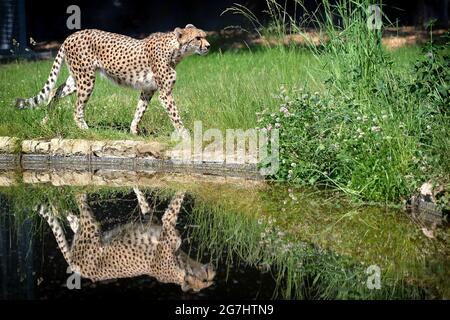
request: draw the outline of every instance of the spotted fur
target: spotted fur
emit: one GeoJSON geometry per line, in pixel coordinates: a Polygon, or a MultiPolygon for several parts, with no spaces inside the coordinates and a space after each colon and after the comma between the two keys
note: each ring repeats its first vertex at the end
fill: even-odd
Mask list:
{"type": "Polygon", "coordinates": [[[176,28],[173,32],[161,33],[155,33],[144,39],[140,40],[126,36],[93,29],[79,31],[69,36],[64,42],[57,54],[47,81],[40,93],[29,99],[16,99],[16,107],[21,109],[28,108],[33,108],[45,102],[50,102],[52,98],[61,98],[76,92],[77,97],[74,118],[78,127],[82,129],[88,129],[84,116],[84,109],[94,88],[96,71],[100,72],[117,84],[137,89],[141,91],[140,97],[130,130],[134,134],[138,134],[138,126],[154,93],[159,89],[159,98],[161,103],[165,108],[176,130],[184,130],[183,124],[178,112],[172,93],[176,79],[175,67],[183,58],[194,53],[202,55],[207,54],[210,45],[205,38],[205,32],[190,24],[183,28],[176,28]],[[51,96],[64,60],[68,66],[70,76],[56,91],[55,95],[51,96]]]}
{"type": "MultiPolygon", "coordinates": [[[[94,217],[85,195],[77,196],[77,202],[80,213],[79,218],[72,214],[67,217],[75,235],[70,248],[67,242],[62,228],[58,220],[55,216],[55,210],[50,210],[43,205],[40,210],[40,215],[46,219],[54,234],[59,248],[72,270],[78,273],[83,277],[96,281],[145,275],[155,277],[159,282],[179,284],[183,291],[192,290],[197,292],[211,285],[215,274],[213,268],[208,264],[203,265],[192,259],[180,249],[181,239],[175,227],[185,193],[176,193],[162,217],[162,225],[153,215],[144,223],[130,223],[117,227],[109,232],[103,232],[94,217]]],[[[137,189],[135,191],[143,214],[147,214],[151,211],[143,193],[137,189]]]]}

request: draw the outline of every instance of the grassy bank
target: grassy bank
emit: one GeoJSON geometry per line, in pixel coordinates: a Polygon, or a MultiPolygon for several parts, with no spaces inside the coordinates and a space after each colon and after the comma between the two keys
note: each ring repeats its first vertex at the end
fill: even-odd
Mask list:
{"type": "MultiPolygon", "coordinates": [[[[281,84],[296,85],[310,81],[312,87],[323,72],[311,54],[305,50],[276,48],[274,49],[259,49],[236,52],[212,53],[204,57],[189,57],[177,67],[177,82],[174,94],[178,106],[186,126],[192,130],[194,121],[202,120],[204,128],[217,128],[223,130],[227,128],[253,128],[256,124],[256,113],[268,107],[274,111],[277,107],[277,101],[272,97],[281,84]]],[[[45,125],[41,125],[41,121],[46,114],[46,108],[22,111],[13,109],[14,98],[31,96],[39,92],[48,75],[52,61],[20,62],[0,66],[0,107],[2,111],[0,122],[0,135],[11,135],[28,138],[61,136],[66,137],[105,138],[131,138],[129,127],[136,108],[139,92],[117,86],[98,75],[93,95],[86,108],[86,117],[90,130],[85,132],[77,129],[72,117],[75,100],[74,95],[60,101],[50,115],[49,122],[45,125]]],[[[172,131],[172,127],[166,114],[155,95],[141,123],[141,127],[145,136],[155,138],[168,137],[172,131]]],[[[67,72],[64,68],[60,81],[67,77],[67,72]]]]}
{"type": "MultiPolygon", "coordinates": [[[[193,130],[194,121],[202,120],[204,130],[211,128],[280,128],[280,169],[271,179],[299,185],[334,187],[359,200],[397,204],[427,180],[449,186],[450,119],[448,109],[450,92],[449,49],[432,43],[423,47],[407,47],[394,51],[389,51],[379,45],[380,31],[367,30],[365,1],[343,1],[340,7],[326,7],[330,15],[317,25],[327,36],[327,41],[318,46],[263,46],[238,50],[216,51],[204,57],[189,57],[179,65],[175,97],[187,129],[193,130]],[[337,26],[331,22],[333,14],[342,17],[343,25],[337,26]]],[[[0,66],[0,134],[25,138],[49,138],[60,136],[67,138],[110,139],[136,139],[128,133],[139,95],[135,90],[118,87],[99,77],[92,97],[86,109],[86,120],[91,129],[82,132],[76,128],[72,115],[75,98],[70,97],[60,101],[50,113],[48,124],[40,123],[47,113],[46,108],[22,111],[13,109],[14,98],[32,96],[40,90],[47,77],[52,61],[20,62],[0,66]]],[[[155,139],[167,141],[173,128],[155,95],[141,124],[143,135],[137,139],[155,139]]],[[[282,27],[274,15],[278,28],[272,37],[283,36],[288,32],[302,32],[298,29],[282,27]]],[[[68,75],[64,70],[60,82],[68,75]]]]}
{"type": "MultiPolygon", "coordinates": [[[[192,130],[194,121],[202,120],[204,128],[241,128],[246,129],[256,127],[256,113],[263,110],[274,111],[279,110],[279,102],[275,97],[281,85],[288,87],[306,87],[314,91],[321,91],[324,87],[323,81],[328,77],[327,58],[317,59],[308,49],[279,47],[271,48],[266,47],[236,51],[214,52],[204,57],[189,57],[178,66],[177,82],[174,94],[186,126],[192,130]]],[[[85,131],[77,129],[72,117],[75,100],[73,95],[58,102],[51,113],[47,124],[42,125],[41,121],[47,113],[46,107],[29,110],[16,110],[13,106],[16,97],[28,97],[38,93],[45,82],[53,61],[41,61],[37,62],[22,62],[0,65],[0,106],[2,114],[0,121],[0,135],[6,135],[30,138],[62,136],[68,138],[80,137],[97,139],[110,138],[118,139],[133,138],[128,132],[138,99],[138,91],[117,86],[98,75],[94,92],[86,108],[86,118],[91,130],[85,131]]],[[[141,123],[144,138],[168,137],[172,130],[169,120],[155,95],[141,123]]],[[[400,70],[413,63],[420,52],[419,47],[406,47],[391,54],[395,62],[393,68],[400,70]]],[[[62,81],[68,76],[65,67],[58,81],[62,81]]]]}
{"type": "MultiPolygon", "coordinates": [[[[410,194],[425,181],[431,181],[448,190],[450,169],[448,158],[450,147],[450,110],[450,38],[448,34],[438,43],[430,35],[430,41],[413,57],[403,50],[398,57],[403,61],[395,60],[396,53],[387,51],[381,44],[383,28],[368,29],[369,16],[366,10],[372,2],[364,0],[344,0],[331,4],[326,0],[322,0],[322,14],[307,13],[308,17],[324,34],[320,45],[312,44],[308,47],[315,58],[322,63],[328,72],[322,90],[314,91],[305,86],[282,86],[278,95],[280,109],[275,112],[268,110],[259,114],[261,126],[269,131],[277,127],[280,131],[280,152],[281,168],[272,177],[278,181],[287,181],[295,184],[332,186],[356,198],[387,203],[396,202],[410,194]]],[[[301,29],[275,1],[266,1],[273,25],[282,27],[275,28],[275,37],[294,32],[301,33],[301,29]],[[280,15],[278,9],[286,15],[280,15]]],[[[266,27],[260,25],[261,33],[267,32],[266,27]]],[[[247,16],[246,10],[237,8],[239,12],[247,16]]],[[[300,1],[294,1],[297,5],[301,6],[300,1]]]]}

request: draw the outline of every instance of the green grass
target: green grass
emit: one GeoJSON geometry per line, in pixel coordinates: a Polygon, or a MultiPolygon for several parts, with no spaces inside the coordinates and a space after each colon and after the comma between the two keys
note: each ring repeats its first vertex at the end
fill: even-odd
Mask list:
{"type": "MultiPolygon", "coordinates": [[[[325,35],[320,46],[310,45],[310,50],[319,63],[323,63],[328,73],[322,89],[314,92],[309,88],[288,86],[279,91],[280,110],[265,112],[261,117],[261,126],[270,129],[275,127],[280,129],[280,169],[272,176],[275,180],[304,185],[319,185],[336,188],[360,200],[378,201],[384,203],[397,202],[408,196],[422,184],[429,180],[448,189],[450,169],[448,159],[450,147],[449,115],[450,95],[450,53],[448,44],[429,43],[419,51],[415,48],[391,52],[381,46],[382,30],[368,30],[367,25],[367,8],[371,2],[364,0],[339,0],[332,6],[328,0],[323,0],[324,13],[320,16],[310,12],[310,18],[325,35]],[[335,24],[335,17],[339,17],[341,23],[335,24]]],[[[280,20],[285,18],[269,8],[278,8],[275,1],[269,0],[267,4],[273,25],[283,25],[280,20]]],[[[275,36],[301,31],[288,16],[289,28],[276,28],[275,36]]],[[[238,12],[248,17],[246,10],[237,7],[238,12]]],[[[259,26],[261,33],[268,32],[265,26],[259,26]]],[[[299,1],[293,0],[297,5],[301,5],[299,1]]]]}
{"type": "MultiPolygon", "coordinates": [[[[320,81],[321,67],[307,51],[295,49],[289,50],[276,48],[268,50],[256,49],[252,51],[212,53],[204,57],[195,56],[186,58],[177,68],[177,82],[174,93],[177,105],[186,126],[192,130],[194,121],[203,121],[203,128],[217,128],[223,130],[227,128],[250,128],[256,125],[255,113],[265,108],[276,109],[277,102],[272,97],[281,84],[296,85],[310,81],[313,87],[315,81],[320,81]]],[[[0,121],[0,135],[18,136],[24,138],[51,137],[60,136],[68,138],[80,137],[89,138],[133,138],[128,132],[139,95],[137,91],[117,86],[102,77],[98,76],[93,94],[86,108],[86,120],[91,129],[83,131],[77,129],[72,117],[75,101],[74,95],[59,101],[50,115],[50,120],[45,126],[40,123],[47,111],[45,107],[32,110],[15,110],[13,106],[15,97],[29,97],[38,93],[45,82],[53,61],[41,61],[39,62],[20,62],[0,66],[0,106],[2,114],[0,121]]],[[[163,108],[155,95],[141,123],[141,127],[146,135],[155,138],[167,138],[172,131],[172,126],[163,108]]],[[[64,81],[68,72],[64,69],[58,81],[64,81]]]]}
{"type": "Polygon", "coordinates": [[[381,290],[369,290],[366,284],[367,276],[365,272],[367,265],[344,255],[338,255],[334,252],[323,247],[303,241],[299,241],[290,233],[286,233],[275,224],[275,219],[271,217],[256,217],[252,215],[246,215],[219,207],[213,207],[197,202],[189,219],[191,223],[200,227],[191,229],[190,237],[199,244],[199,258],[205,252],[214,257],[220,257],[222,252],[227,252],[227,256],[216,263],[229,265],[236,257],[245,261],[250,265],[259,268],[270,266],[271,272],[277,283],[277,289],[274,293],[275,297],[287,299],[415,299],[433,296],[425,288],[423,283],[410,282],[404,274],[386,272],[383,268],[381,290]]]}
{"type": "MultiPolygon", "coordinates": [[[[203,128],[217,128],[223,130],[230,128],[239,128],[248,129],[256,126],[256,113],[266,109],[273,111],[278,109],[279,103],[274,97],[280,87],[305,86],[313,90],[323,90],[323,81],[328,74],[326,57],[319,61],[307,49],[275,47],[277,48],[257,48],[250,50],[215,52],[203,57],[187,57],[177,68],[177,82],[174,93],[177,104],[186,126],[192,130],[194,121],[203,121],[203,128]]],[[[91,129],[84,131],[77,129],[72,116],[76,98],[73,95],[60,100],[50,114],[49,122],[44,125],[40,123],[47,112],[47,107],[43,106],[32,110],[17,110],[13,107],[15,98],[32,96],[39,92],[48,75],[52,61],[41,61],[37,62],[22,62],[0,65],[0,106],[2,114],[0,121],[0,135],[17,136],[23,138],[49,138],[58,136],[67,138],[112,139],[136,138],[129,133],[129,128],[136,107],[139,94],[136,90],[120,87],[98,75],[93,95],[86,108],[86,120],[91,129]]],[[[172,126],[156,94],[146,112],[141,123],[144,135],[137,138],[167,138],[172,131],[172,126]]],[[[418,51],[417,47],[404,48],[393,54],[398,69],[402,69],[416,59],[418,51]]],[[[64,67],[58,82],[64,81],[68,75],[64,67]]]]}
{"type": "MultiPolygon", "coordinates": [[[[349,4],[350,12],[337,7],[336,14],[344,16],[344,24],[340,28],[326,21],[320,26],[329,37],[329,41],[318,47],[308,46],[263,46],[237,50],[215,51],[204,57],[195,56],[186,58],[177,68],[178,73],[174,96],[186,127],[192,132],[194,121],[202,121],[204,130],[209,128],[230,129],[281,125],[281,168],[273,178],[277,180],[303,185],[319,185],[336,188],[360,200],[398,203],[428,179],[448,186],[450,180],[447,156],[450,145],[449,116],[445,96],[438,92],[438,88],[448,88],[448,71],[432,73],[427,68],[434,68],[438,63],[428,61],[421,47],[415,46],[389,51],[377,45],[378,34],[368,32],[361,1],[342,1],[349,4]],[[284,118],[279,106],[290,105],[294,117],[284,118]],[[414,68],[416,60],[422,60],[422,79],[414,68]],[[257,114],[265,109],[266,115],[262,123],[257,122],[257,114]],[[422,86],[422,91],[412,91],[412,86],[422,86]],[[295,92],[300,87],[303,93],[295,92]],[[293,170],[291,163],[298,165],[293,170]]],[[[86,131],[77,130],[72,116],[75,100],[73,96],[60,101],[50,113],[49,122],[44,125],[40,123],[47,112],[46,108],[31,110],[17,110],[12,107],[16,97],[30,97],[38,92],[45,81],[52,61],[42,61],[30,63],[19,62],[0,66],[0,134],[28,138],[151,139],[168,141],[173,128],[164,110],[155,95],[140,125],[143,135],[136,137],[129,134],[129,127],[137,104],[138,92],[114,85],[100,76],[86,110],[86,119],[90,129],[86,131]]],[[[64,70],[60,82],[68,75],[64,70]]]]}

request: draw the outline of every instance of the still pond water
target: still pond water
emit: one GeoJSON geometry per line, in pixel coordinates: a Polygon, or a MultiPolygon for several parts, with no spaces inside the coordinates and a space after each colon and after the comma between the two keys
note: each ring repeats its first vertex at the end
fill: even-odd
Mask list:
{"type": "Polygon", "coordinates": [[[449,230],[439,221],[421,221],[410,217],[403,210],[351,205],[340,196],[233,179],[195,178],[178,175],[126,172],[89,172],[52,170],[29,172],[0,171],[0,299],[43,299],[66,298],[82,299],[118,297],[148,299],[206,299],[229,298],[264,299],[278,298],[305,299],[450,298],[449,230]]]}

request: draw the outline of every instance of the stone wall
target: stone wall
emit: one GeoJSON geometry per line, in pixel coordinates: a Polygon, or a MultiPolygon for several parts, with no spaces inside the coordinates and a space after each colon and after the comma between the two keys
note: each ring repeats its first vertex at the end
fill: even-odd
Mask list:
{"type": "Polygon", "coordinates": [[[12,154],[16,152],[18,150],[19,146],[19,139],[14,137],[0,137],[0,154],[12,154]]]}
{"type": "Polygon", "coordinates": [[[46,140],[42,139],[26,140],[21,141],[17,138],[9,137],[0,137],[0,169],[8,169],[19,166],[25,170],[50,169],[54,168],[63,169],[74,169],[84,171],[88,171],[105,169],[112,170],[173,172],[184,173],[205,174],[221,176],[234,176],[252,179],[261,179],[257,167],[257,155],[247,155],[243,152],[238,153],[245,156],[237,157],[231,161],[225,161],[223,154],[203,150],[199,158],[198,155],[186,156],[192,154],[190,145],[181,150],[169,149],[166,145],[156,142],[128,140],[96,141],[80,139],[54,139],[46,140]]]}
{"type": "MultiPolygon", "coordinates": [[[[25,154],[46,154],[64,156],[79,156],[112,157],[149,157],[159,159],[164,158],[163,149],[163,145],[156,142],[147,142],[130,140],[96,141],[77,139],[52,139],[50,140],[24,140],[21,144],[21,151],[25,154]]],[[[5,150],[9,141],[5,141],[5,150]]]]}

